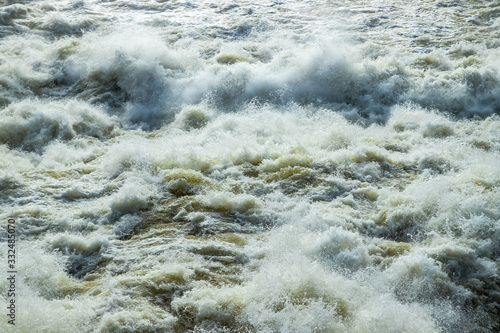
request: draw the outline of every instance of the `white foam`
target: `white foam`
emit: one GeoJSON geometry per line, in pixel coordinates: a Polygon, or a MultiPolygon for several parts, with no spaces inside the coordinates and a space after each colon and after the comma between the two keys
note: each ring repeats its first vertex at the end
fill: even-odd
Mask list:
{"type": "Polygon", "coordinates": [[[140,331],[379,332],[466,332],[497,327],[499,220],[500,149],[499,68],[495,12],[489,4],[417,2],[395,1],[389,7],[376,0],[359,3],[312,1],[279,3],[272,1],[227,3],[154,1],[31,1],[29,5],[8,3],[0,9],[0,86],[0,197],[4,222],[10,213],[16,220],[19,234],[20,331],[140,331]]]}
{"type": "Polygon", "coordinates": [[[114,119],[104,114],[99,110],[83,102],[72,101],[64,103],[54,102],[40,102],[35,100],[29,101],[12,104],[1,111],[2,120],[0,122],[1,137],[1,142],[10,145],[11,148],[20,148],[24,150],[31,151],[42,152],[48,143],[55,140],[60,140],[67,141],[79,135],[84,135],[96,137],[103,139],[109,137],[115,123],[114,119]]]}

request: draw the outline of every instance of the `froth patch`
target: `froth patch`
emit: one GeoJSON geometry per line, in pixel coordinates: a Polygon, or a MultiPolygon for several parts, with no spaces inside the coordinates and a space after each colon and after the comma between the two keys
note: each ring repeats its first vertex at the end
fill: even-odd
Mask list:
{"type": "Polygon", "coordinates": [[[16,189],[17,188],[21,186],[23,182],[21,178],[17,173],[12,170],[0,170],[0,188],[2,188],[2,192],[6,190],[16,189]]]}
{"type": "Polygon", "coordinates": [[[156,197],[156,191],[149,185],[145,183],[144,179],[136,178],[132,178],[116,193],[110,198],[110,204],[111,214],[110,218],[115,220],[125,214],[137,212],[146,208],[149,206],[152,198],[156,197]]]}
{"type": "Polygon", "coordinates": [[[31,248],[24,248],[25,250],[29,250],[30,256],[21,262],[19,271],[23,274],[27,286],[38,295],[47,299],[55,299],[66,297],[65,286],[73,283],[72,278],[68,277],[65,271],[65,262],[63,257],[59,255],[50,255],[44,252],[41,248],[32,246],[31,248]],[[29,269],[35,266],[39,268],[37,270],[29,269]]]}
{"type": "Polygon", "coordinates": [[[12,24],[14,20],[16,20],[21,19],[26,17],[30,11],[26,6],[19,4],[14,4],[12,5],[6,6],[0,10],[0,23],[2,23],[2,25],[8,25],[12,24]]]}
{"type": "MultiPolygon", "coordinates": [[[[34,332],[38,331],[47,332],[74,332],[79,331],[95,318],[96,312],[93,306],[94,304],[91,299],[80,297],[69,297],[61,299],[49,299],[37,295],[37,289],[24,288],[21,286],[24,290],[19,293],[18,309],[15,328],[17,332],[34,332]]],[[[4,320],[0,325],[0,329],[4,329],[4,332],[8,332],[12,325],[8,324],[4,320]]]]}
{"type": "Polygon", "coordinates": [[[489,162],[485,164],[481,163],[475,163],[469,166],[460,176],[460,180],[467,182],[471,182],[480,187],[490,190],[497,188],[500,183],[500,168],[496,167],[500,164],[500,159],[492,156],[484,157],[489,162]]]}
{"type": "Polygon", "coordinates": [[[44,30],[50,32],[52,36],[70,36],[75,35],[79,36],[83,34],[83,32],[88,31],[96,27],[96,21],[92,19],[88,18],[84,18],[77,16],[73,16],[70,18],[60,12],[54,11],[48,13],[43,17],[31,23],[39,29],[44,30]]]}
{"type": "Polygon", "coordinates": [[[362,310],[357,313],[357,317],[349,331],[354,332],[400,332],[423,333],[436,333],[441,331],[435,322],[430,311],[425,307],[415,303],[399,304],[389,297],[379,296],[372,299],[366,304],[362,310]]]}
{"type": "Polygon", "coordinates": [[[97,237],[87,239],[83,237],[74,235],[66,234],[61,234],[63,235],[56,236],[52,238],[50,237],[46,239],[51,245],[52,249],[60,250],[63,253],[69,254],[72,253],[87,254],[91,254],[103,251],[110,245],[106,237],[100,236],[95,236],[97,237]]]}
{"type": "Polygon", "coordinates": [[[94,196],[94,193],[90,193],[76,186],[74,186],[64,191],[61,195],[61,197],[62,197],[69,200],[86,199],[91,197],[94,196]]]}
{"type": "Polygon", "coordinates": [[[262,204],[259,199],[251,195],[245,194],[241,194],[237,195],[229,193],[219,193],[209,196],[203,196],[201,201],[203,206],[209,209],[220,212],[235,212],[240,213],[251,214],[260,208],[262,204]]]}
{"type": "Polygon", "coordinates": [[[355,303],[347,301],[349,290],[351,298],[359,296],[359,291],[351,284],[336,276],[328,276],[314,263],[309,262],[297,256],[293,262],[288,257],[282,261],[266,263],[265,267],[250,280],[235,286],[224,286],[217,288],[200,284],[183,296],[173,300],[172,307],[175,312],[183,315],[183,319],[188,327],[208,325],[218,327],[227,327],[235,331],[245,327],[261,331],[273,330],[310,332],[312,327],[321,328],[325,330],[346,330],[346,322],[352,319],[352,312],[356,307],[355,303]]]}
{"type": "Polygon", "coordinates": [[[207,189],[210,187],[211,183],[210,179],[204,176],[200,172],[192,170],[176,169],[165,171],[163,177],[166,183],[166,186],[169,192],[177,196],[190,195],[194,194],[198,192],[203,189],[207,189]]]}
{"type": "Polygon", "coordinates": [[[270,159],[264,160],[260,167],[264,172],[275,172],[280,170],[284,168],[291,167],[300,166],[305,167],[310,165],[312,161],[311,157],[305,154],[288,154],[290,155],[280,156],[273,160],[270,159]]]}
{"type": "Polygon", "coordinates": [[[395,295],[400,299],[406,301],[415,301],[420,297],[424,297],[431,299],[434,297],[442,297],[452,296],[456,297],[460,294],[461,288],[454,285],[446,273],[441,268],[440,263],[419,252],[413,254],[399,257],[395,261],[387,271],[387,276],[392,280],[395,295]]]}
{"type": "Polygon", "coordinates": [[[243,62],[248,60],[245,57],[236,55],[221,55],[216,58],[216,61],[221,64],[226,64],[230,65],[234,64],[238,62],[243,62]]]}
{"type": "Polygon", "coordinates": [[[0,112],[0,142],[6,144],[11,148],[15,148],[42,153],[46,145],[55,140],[67,141],[79,135],[91,136],[103,139],[108,137],[115,125],[114,119],[106,115],[99,110],[85,103],[73,101],[67,102],[55,102],[26,101],[11,105],[0,112]]]}
{"type": "Polygon", "coordinates": [[[182,129],[187,130],[197,129],[202,127],[206,125],[214,115],[212,110],[206,108],[200,107],[185,107],[176,115],[174,120],[173,125],[182,129]]]}
{"type": "Polygon", "coordinates": [[[426,127],[423,133],[423,136],[426,137],[442,138],[447,137],[454,134],[453,128],[451,124],[441,123],[428,123],[430,124],[426,124],[426,127]]]}
{"type": "Polygon", "coordinates": [[[304,239],[309,243],[314,245],[310,252],[312,257],[319,259],[327,266],[345,269],[354,271],[361,268],[365,267],[371,263],[367,248],[363,243],[363,239],[357,234],[335,228],[333,228],[321,235],[313,234],[305,235],[304,239]]]}
{"type": "Polygon", "coordinates": [[[176,320],[170,313],[157,307],[144,303],[136,302],[135,306],[128,309],[121,309],[117,311],[107,313],[103,315],[99,329],[100,332],[158,332],[168,330],[172,330],[176,320]]]}
{"type": "Polygon", "coordinates": [[[81,278],[100,267],[105,261],[102,255],[105,252],[109,245],[108,239],[106,237],[98,235],[90,235],[86,237],[68,234],[60,234],[62,235],[47,236],[45,240],[50,248],[63,254],[67,259],[66,268],[66,272],[74,277],[81,278]]]}
{"type": "Polygon", "coordinates": [[[174,115],[172,108],[181,106],[186,101],[178,100],[183,94],[178,87],[188,88],[182,81],[185,71],[199,67],[200,61],[187,52],[170,48],[154,30],[136,26],[134,28],[124,27],[119,31],[115,30],[107,34],[89,34],[83,37],[77,52],[73,52],[65,61],[66,74],[64,80],[75,84],[71,89],[80,96],[90,100],[94,103],[101,103],[107,105],[111,111],[119,113],[125,127],[140,127],[148,130],[159,128],[172,119],[174,115]]]}

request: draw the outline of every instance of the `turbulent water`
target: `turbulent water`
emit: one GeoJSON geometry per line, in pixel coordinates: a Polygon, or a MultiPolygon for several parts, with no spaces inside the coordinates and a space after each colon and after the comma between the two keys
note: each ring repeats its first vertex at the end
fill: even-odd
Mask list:
{"type": "Polygon", "coordinates": [[[430,0],[247,1],[89,0],[22,1],[0,0],[0,277],[2,332],[478,332],[499,332],[500,323],[500,1],[430,0]],[[16,220],[16,326],[7,322],[7,227],[9,218],[16,220]]]}

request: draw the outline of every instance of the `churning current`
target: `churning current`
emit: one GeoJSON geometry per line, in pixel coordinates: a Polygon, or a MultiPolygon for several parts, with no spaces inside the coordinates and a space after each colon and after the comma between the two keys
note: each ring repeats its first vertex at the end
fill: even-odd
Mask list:
{"type": "Polygon", "coordinates": [[[110,332],[369,333],[499,332],[500,318],[500,1],[430,0],[191,1],[175,0],[0,0],[0,309],[0,331],[22,333],[110,332]],[[10,228],[15,224],[15,280],[8,272],[10,228]],[[15,301],[15,326],[10,322],[8,305],[15,301]],[[8,296],[14,284],[16,297],[8,296]]]}

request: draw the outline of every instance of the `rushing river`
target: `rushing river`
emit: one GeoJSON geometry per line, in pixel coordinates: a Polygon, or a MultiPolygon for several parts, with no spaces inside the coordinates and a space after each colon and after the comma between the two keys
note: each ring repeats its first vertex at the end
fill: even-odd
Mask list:
{"type": "Polygon", "coordinates": [[[499,332],[500,321],[500,1],[430,0],[306,1],[44,0],[22,1],[0,0],[0,279],[0,332],[40,333],[93,332],[295,332],[384,333],[391,332],[499,332]],[[15,283],[8,279],[8,221],[15,221],[15,283]],[[8,303],[15,300],[15,326],[8,322],[8,303]],[[7,296],[14,283],[16,298],[7,296]]]}

